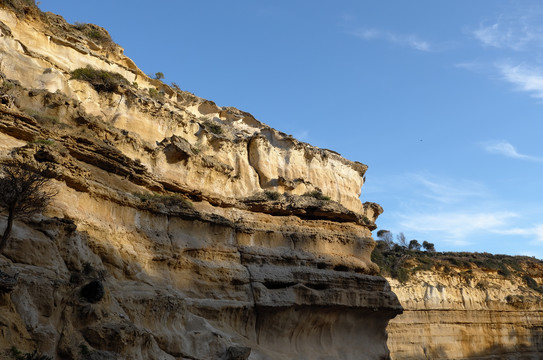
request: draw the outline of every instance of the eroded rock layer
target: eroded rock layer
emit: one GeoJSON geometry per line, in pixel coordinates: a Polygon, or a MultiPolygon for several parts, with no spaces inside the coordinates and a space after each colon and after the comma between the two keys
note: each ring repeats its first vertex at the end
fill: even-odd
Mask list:
{"type": "Polygon", "coordinates": [[[493,270],[476,265],[473,261],[482,255],[469,254],[473,259],[461,267],[449,264],[429,270],[416,272],[404,284],[395,279],[389,279],[392,289],[397,294],[405,312],[391,321],[388,328],[389,335],[388,342],[392,359],[541,359],[543,355],[543,288],[537,285],[543,278],[543,263],[537,259],[508,257],[513,268],[500,262],[502,270],[493,270]]]}
{"type": "MultiPolygon", "coordinates": [[[[34,168],[48,166],[57,195],[43,215],[16,222],[10,239],[0,258],[0,350],[4,355],[13,346],[23,353],[36,351],[60,359],[387,359],[386,330],[387,322],[402,310],[399,302],[369,256],[375,244],[370,235],[381,209],[377,204],[359,202],[366,165],[346,160],[333,151],[315,148],[264,125],[246,112],[220,106],[147,77],[109,39],[106,31],[90,24],[69,25],[56,15],[44,14],[24,1],[0,1],[0,160],[4,163],[20,161],[34,168]],[[112,85],[81,79],[73,71],[90,66],[93,71],[107,71],[125,78],[112,85]]],[[[0,216],[0,228],[6,225],[6,216],[0,216]]]]}

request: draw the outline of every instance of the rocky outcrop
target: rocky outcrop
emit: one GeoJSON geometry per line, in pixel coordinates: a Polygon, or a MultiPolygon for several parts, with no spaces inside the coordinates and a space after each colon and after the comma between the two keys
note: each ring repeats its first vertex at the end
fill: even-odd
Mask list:
{"type": "MultiPolygon", "coordinates": [[[[391,321],[388,328],[389,335],[388,342],[392,359],[541,359],[543,352],[543,288],[536,285],[543,280],[543,263],[535,259],[524,257],[491,256],[487,254],[468,254],[468,259],[461,265],[439,260],[432,269],[414,272],[404,284],[396,279],[389,279],[392,289],[397,294],[405,312],[391,321]],[[492,269],[484,266],[485,262],[490,265],[499,264],[492,269]]],[[[453,260],[459,256],[454,254],[453,260]]]]}
{"type": "MultiPolygon", "coordinates": [[[[0,350],[4,353],[14,346],[22,352],[36,351],[60,359],[387,359],[386,328],[389,320],[402,311],[399,302],[369,256],[375,244],[370,235],[381,209],[377,204],[359,202],[366,165],[346,160],[334,151],[319,149],[266,126],[246,112],[220,106],[147,77],[107,38],[105,30],[89,25],[71,26],[54,14],[43,14],[31,6],[11,6],[19,1],[0,1],[0,161],[23,161],[31,167],[48,166],[57,195],[44,215],[14,223],[13,234],[0,258],[0,350]],[[73,70],[89,67],[122,75],[126,81],[105,91],[73,76],[73,70]]],[[[0,215],[0,229],[5,225],[5,217],[0,215]]]]}

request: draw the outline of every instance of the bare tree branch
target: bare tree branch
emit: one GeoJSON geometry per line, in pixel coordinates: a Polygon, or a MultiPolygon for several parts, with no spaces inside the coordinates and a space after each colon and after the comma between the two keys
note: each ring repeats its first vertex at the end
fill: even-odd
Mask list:
{"type": "Polygon", "coordinates": [[[50,188],[48,185],[51,175],[49,168],[41,167],[34,169],[25,164],[20,162],[0,165],[0,207],[8,211],[8,221],[0,242],[0,252],[4,249],[11,232],[13,221],[18,218],[28,218],[37,213],[43,211],[57,192],[50,188]]]}

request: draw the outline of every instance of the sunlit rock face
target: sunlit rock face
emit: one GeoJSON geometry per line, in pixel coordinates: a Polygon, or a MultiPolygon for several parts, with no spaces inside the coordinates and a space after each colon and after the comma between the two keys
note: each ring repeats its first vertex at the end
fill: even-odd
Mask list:
{"type": "MultiPolygon", "coordinates": [[[[43,215],[15,222],[12,237],[0,258],[0,352],[15,346],[22,353],[37,350],[56,359],[387,359],[386,328],[388,321],[402,311],[398,300],[369,258],[375,243],[370,235],[381,209],[377,204],[359,202],[366,166],[343,158],[334,151],[319,149],[272,129],[241,110],[223,107],[146,77],[115,43],[99,41],[52,14],[45,15],[31,7],[13,7],[0,0],[0,161],[23,161],[31,166],[48,166],[51,170],[51,185],[58,193],[43,215]],[[88,82],[72,78],[71,71],[88,66],[120,74],[127,80],[111,91],[98,91],[88,82]]],[[[0,228],[5,227],[6,217],[1,215],[0,228]]]]}
{"type": "MultiPolygon", "coordinates": [[[[476,267],[470,269],[453,267],[447,270],[441,269],[419,272],[404,284],[394,279],[389,279],[391,286],[404,308],[404,313],[391,321],[388,327],[389,336],[388,341],[392,359],[541,359],[543,352],[543,295],[528,287],[524,278],[515,274],[504,276],[495,271],[484,270],[476,267]]],[[[543,268],[538,260],[532,263],[518,263],[524,274],[528,274],[541,284],[543,268]]]]}

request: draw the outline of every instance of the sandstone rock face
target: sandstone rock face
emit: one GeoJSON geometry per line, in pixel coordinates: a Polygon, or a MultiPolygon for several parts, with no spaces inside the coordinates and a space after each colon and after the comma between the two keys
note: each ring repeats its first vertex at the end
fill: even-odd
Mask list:
{"type": "MultiPolygon", "coordinates": [[[[543,297],[540,293],[529,288],[523,280],[513,275],[505,277],[497,273],[474,269],[469,272],[454,269],[446,273],[442,270],[425,271],[416,273],[404,285],[394,279],[389,279],[392,289],[397,294],[405,312],[391,321],[388,328],[389,335],[388,342],[392,359],[540,359],[543,353],[543,297]]],[[[534,274],[542,274],[541,268],[523,269],[534,274]]],[[[540,275],[534,278],[541,281],[540,275]]]]}
{"type": "MultiPolygon", "coordinates": [[[[374,243],[370,233],[381,210],[378,204],[360,202],[359,197],[366,165],[343,159],[339,154],[302,143],[259,122],[252,115],[233,108],[224,108],[146,77],[117,45],[95,43],[55,16],[27,8],[17,13],[0,0],[0,162],[19,160],[32,166],[49,165],[58,195],[43,215],[15,223],[12,237],[0,258],[0,351],[3,355],[13,346],[26,353],[35,350],[57,359],[387,359],[386,330],[388,321],[403,310],[370,256],[374,243]],[[87,66],[117,73],[136,85],[123,85],[111,92],[97,91],[89,82],[73,79],[70,71],[87,66]],[[159,95],[152,95],[146,88],[158,88],[159,95]]],[[[0,228],[5,228],[6,216],[1,215],[0,228]]]]}

